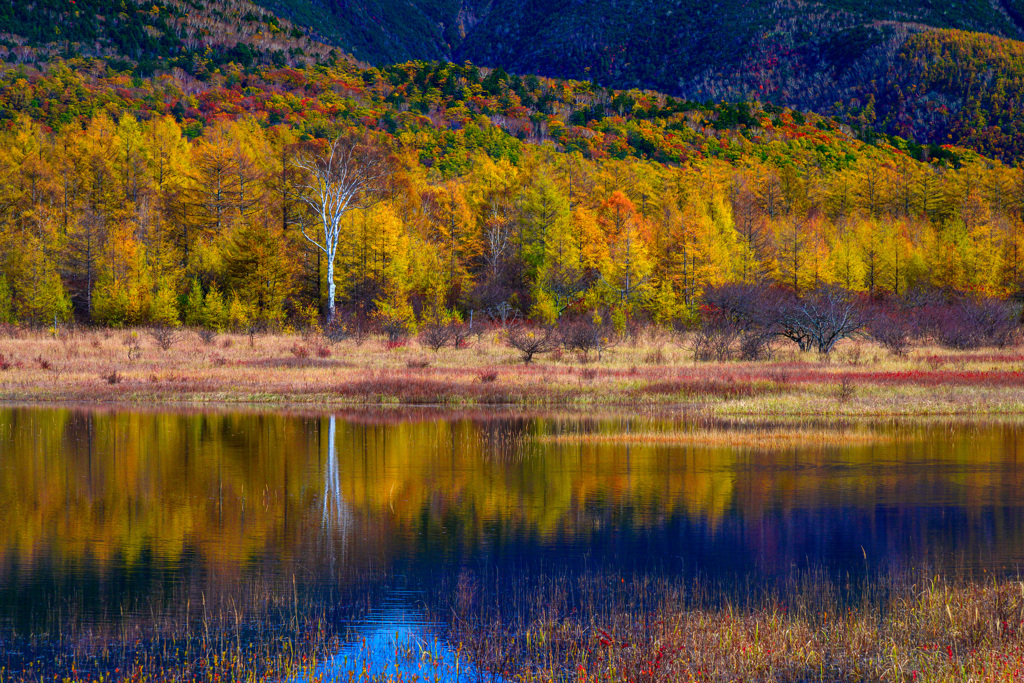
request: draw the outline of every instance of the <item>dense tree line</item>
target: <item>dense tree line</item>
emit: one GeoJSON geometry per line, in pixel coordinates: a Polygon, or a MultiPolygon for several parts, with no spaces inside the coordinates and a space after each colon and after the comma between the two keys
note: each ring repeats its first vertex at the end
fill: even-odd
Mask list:
{"type": "Polygon", "coordinates": [[[586,316],[621,329],[634,319],[677,325],[699,317],[707,290],[729,283],[773,283],[797,297],[830,285],[876,300],[928,289],[1005,298],[1020,291],[1024,173],[951,146],[922,148],[895,138],[866,145],[828,119],[757,105],[695,105],[652,93],[607,91],[586,83],[514,76],[469,66],[410,64],[377,70],[342,64],[304,69],[220,69],[204,82],[182,75],[139,79],[109,70],[100,61],[55,62],[44,71],[6,70],[0,81],[4,115],[0,132],[0,318],[42,325],[69,318],[109,325],[152,324],[243,328],[311,324],[335,305],[346,325],[383,327],[396,334],[477,314],[549,322],[586,316]],[[329,141],[360,140],[357,160],[386,159],[387,172],[338,218],[336,246],[320,240],[313,179],[329,141]]]}
{"type": "MultiPolygon", "coordinates": [[[[422,163],[416,149],[384,134],[367,140],[390,158],[388,174],[371,197],[341,215],[333,265],[337,304],[343,313],[383,324],[398,320],[411,330],[417,321],[506,308],[549,323],[565,315],[596,311],[619,327],[638,317],[666,324],[695,317],[710,286],[772,281],[798,297],[829,284],[877,298],[927,288],[1000,296],[1018,292],[1022,281],[1020,224],[1024,210],[1024,178],[1020,170],[981,162],[946,171],[899,156],[885,159],[866,155],[850,168],[837,170],[753,162],[735,166],[715,159],[676,168],[638,159],[595,160],[541,146],[523,146],[517,164],[479,149],[469,153],[467,172],[450,178],[422,163]]],[[[140,121],[127,114],[115,120],[101,112],[84,128],[52,132],[25,118],[0,136],[0,236],[4,253],[0,311],[6,320],[39,323],[75,317],[108,325],[184,323],[222,328],[309,322],[329,307],[326,254],[303,238],[319,221],[307,200],[310,166],[303,162],[325,152],[325,139],[300,139],[289,126],[262,127],[254,119],[218,120],[192,141],[169,115],[140,121]]]]}

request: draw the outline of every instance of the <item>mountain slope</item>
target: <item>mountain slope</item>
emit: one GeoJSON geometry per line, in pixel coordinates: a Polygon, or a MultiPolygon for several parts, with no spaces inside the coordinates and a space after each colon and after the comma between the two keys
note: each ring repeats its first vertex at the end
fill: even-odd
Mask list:
{"type": "Polygon", "coordinates": [[[68,58],[77,56],[106,58],[117,68],[130,68],[138,75],[179,68],[192,75],[201,77],[217,65],[233,62],[245,67],[260,63],[279,66],[295,65],[327,58],[332,49],[308,36],[305,31],[245,0],[36,0],[31,3],[0,0],[0,58],[13,63],[40,62],[56,57],[68,58]]]}
{"type": "Polygon", "coordinates": [[[981,0],[896,2],[892,0],[823,0],[803,2],[792,0],[346,0],[261,0],[262,4],[303,23],[312,24],[358,58],[378,65],[414,59],[438,59],[500,67],[522,73],[578,78],[591,77],[606,86],[651,88],[681,94],[700,89],[698,80],[710,71],[728,76],[739,72],[753,52],[771,52],[784,64],[796,60],[844,58],[878,40],[878,36],[848,31],[887,22],[916,27],[956,28],[1012,38],[1024,38],[1024,0],[981,0]]]}
{"type": "Polygon", "coordinates": [[[820,0],[812,3],[793,0],[552,0],[262,0],[269,6],[301,22],[315,23],[320,31],[359,58],[376,64],[422,58],[503,68],[514,73],[587,80],[606,87],[649,89],[698,101],[761,101],[838,117],[866,136],[881,132],[933,144],[962,143],[1008,159],[1024,155],[1019,127],[1024,69],[1018,57],[1024,35],[1024,0],[965,0],[955,3],[926,0],[901,4],[890,0],[820,0]]]}
{"type": "MultiPolygon", "coordinates": [[[[835,117],[866,141],[880,132],[931,145],[958,144],[1013,162],[1024,159],[1024,43],[1020,42],[1024,0],[964,0],[956,5],[929,1],[900,7],[890,0],[831,0],[824,2],[718,0],[600,0],[588,3],[575,0],[261,0],[301,22],[298,26],[246,0],[39,0],[29,5],[0,0],[0,59],[13,64],[38,64],[56,57],[103,57],[111,67],[139,76],[180,70],[190,77],[205,81],[232,62],[246,72],[262,67],[300,67],[338,57],[325,40],[370,61],[428,59],[498,66],[512,73],[550,75],[625,89],[653,90],[698,102],[762,102],[835,117]]],[[[576,113],[580,125],[614,112],[599,101],[576,113]]]]}

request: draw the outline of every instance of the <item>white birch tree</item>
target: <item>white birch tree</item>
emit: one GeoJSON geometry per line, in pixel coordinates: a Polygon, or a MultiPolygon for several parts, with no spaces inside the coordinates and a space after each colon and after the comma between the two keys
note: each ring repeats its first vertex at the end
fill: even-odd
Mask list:
{"type": "Polygon", "coordinates": [[[318,218],[315,228],[302,226],[304,238],[324,253],[327,266],[328,302],[328,320],[333,320],[335,313],[336,283],[334,277],[336,257],[342,230],[342,218],[351,210],[368,208],[377,198],[391,172],[390,157],[385,150],[365,136],[348,135],[333,139],[322,153],[300,157],[294,164],[304,172],[304,179],[298,186],[300,199],[309,206],[318,218]]]}

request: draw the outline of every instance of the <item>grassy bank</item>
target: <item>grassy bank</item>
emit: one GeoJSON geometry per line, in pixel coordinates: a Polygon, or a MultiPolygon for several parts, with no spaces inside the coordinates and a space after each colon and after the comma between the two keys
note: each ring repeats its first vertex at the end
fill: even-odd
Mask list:
{"type": "Polygon", "coordinates": [[[12,331],[0,339],[0,400],[11,402],[63,402],[218,405],[245,404],[312,409],[420,404],[454,407],[491,406],[588,408],[625,406],[632,409],[681,410],[716,416],[770,415],[835,416],[1024,415],[1024,348],[961,352],[921,346],[898,358],[870,342],[845,342],[827,358],[789,350],[778,351],[772,360],[759,362],[695,362],[687,341],[654,333],[618,345],[598,358],[555,350],[525,365],[497,331],[471,340],[467,348],[431,350],[413,341],[397,346],[380,337],[332,344],[318,335],[221,335],[205,340],[196,332],[181,329],[169,337],[143,330],[12,331]]]}

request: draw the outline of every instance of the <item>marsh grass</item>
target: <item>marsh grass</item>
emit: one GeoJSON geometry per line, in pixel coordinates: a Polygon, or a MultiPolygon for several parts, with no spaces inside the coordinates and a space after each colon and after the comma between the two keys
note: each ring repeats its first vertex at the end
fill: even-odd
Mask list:
{"type": "MultiPolygon", "coordinates": [[[[1024,584],[1020,580],[898,572],[858,580],[832,577],[821,571],[796,571],[773,582],[751,577],[730,582],[706,577],[679,579],[589,572],[580,575],[502,576],[465,570],[435,586],[425,617],[442,626],[447,645],[480,672],[474,680],[549,681],[749,681],[757,683],[793,683],[799,681],[1014,682],[1024,676],[1024,584]]],[[[320,665],[353,639],[347,625],[369,610],[369,599],[321,589],[311,594],[283,581],[270,585],[257,582],[242,590],[213,590],[178,596],[172,609],[156,597],[150,613],[95,624],[65,605],[51,607],[51,625],[29,636],[4,634],[4,663],[0,665],[0,682],[38,681],[256,681],[313,680],[320,665]]],[[[404,680],[381,663],[376,681],[394,683],[404,680]]],[[[351,680],[371,680],[357,672],[351,680]]]]}
{"type": "Polygon", "coordinates": [[[122,617],[98,619],[71,599],[47,606],[32,632],[0,630],[0,642],[4,642],[4,661],[0,666],[0,682],[52,680],[71,681],[174,681],[289,680],[313,670],[322,656],[339,645],[339,631],[326,627],[331,613],[327,600],[312,600],[283,584],[275,586],[257,580],[241,588],[226,589],[207,584],[206,589],[171,595],[153,594],[142,604],[116,606],[122,617]]]}
{"type": "Polygon", "coordinates": [[[810,571],[768,590],[722,591],[713,583],[607,576],[548,581],[535,588],[522,590],[500,604],[479,598],[479,590],[462,588],[452,606],[453,639],[460,641],[482,667],[515,680],[638,681],[747,681],[761,683],[820,681],[1020,681],[1024,675],[1024,584],[1018,581],[952,579],[927,575],[886,577],[856,585],[836,582],[810,571]]]}
{"type": "Polygon", "coordinates": [[[266,334],[213,336],[195,331],[175,330],[175,344],[163,349],[160,331],[67,329],[56,333],[11,328],[0,339],[0,400],[13,401],[210,404],[262,403],[272,405],[339,407],[407,404],[578,407],[601,405],[696,410],[718,415],[885,415],[1024,414],[1024,355],[1016,350],[962,352],[923,346],[896,357],[873,343],[860,340],[840,345],[826,363],[814,354],[781,349],[768,360],[753,362],[691,362],[692,353],[667,353],[662,339],[638,336],[635,343],[617,344],[597,358],[570,353],[539,355],[526,366],[498,335],[485,335],[467,348],[449,345],[435,352],[410,339],[394,346],[387,338],[332,341],[313,333],[300,336],[266,334]],[[121,379],[113,384],[105,380],[115,373],[121,379]]]}

